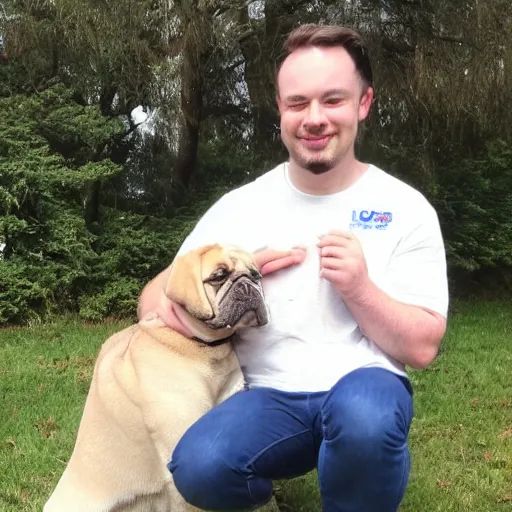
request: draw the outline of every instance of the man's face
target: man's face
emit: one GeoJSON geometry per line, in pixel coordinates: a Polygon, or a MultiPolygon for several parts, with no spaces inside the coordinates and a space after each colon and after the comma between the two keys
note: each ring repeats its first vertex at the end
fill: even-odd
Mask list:
{"type": "Polygon", "coordinates": [[[319,175],[333,168],[347,156],[353,156],[354,146],[359,122],[367,117],[373,97],[373,89],[364,87],[353,61],[344,48],[340,47],[327,48],[310,47],[297,50],[287,57],[283,63],[278,76],[278,103],[281,119],[281,138],[290,155],[290,159],[300,167],[319,175]]]}

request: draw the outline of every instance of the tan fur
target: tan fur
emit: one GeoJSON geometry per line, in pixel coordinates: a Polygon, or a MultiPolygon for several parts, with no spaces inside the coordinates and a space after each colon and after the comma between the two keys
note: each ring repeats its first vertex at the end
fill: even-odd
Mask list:
{"type": "MultiPolygon", "coordinates": [[[[53,494],[45,505],[44,512],[136,512],[180,512],[197,510],[185,502],[174,487],[171,474],[166,467],[174,447],[187,428],[211,408],[244,387],[243,375],[231,343],[210,347],[187,338],[164,325],[159,318],[141,322],[111,336],[103,345],[98,356],[72,456],[53,494]]],[[[242,253],[214,246],[195,251],[178,259],[170,275],[167,291],[169,296],[203,312],[216,310],[214,291],[202,282],[221,262],[244,271],[254,268],[252,260],[242,253]]],[[[201,324],[204,332],[221,338],[235,331],[237,327],[213,332],[201,324]]]]}

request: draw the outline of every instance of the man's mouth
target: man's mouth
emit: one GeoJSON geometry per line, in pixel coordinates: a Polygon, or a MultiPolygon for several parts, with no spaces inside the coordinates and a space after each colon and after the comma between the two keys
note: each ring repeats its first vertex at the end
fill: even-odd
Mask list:
{"type": "Polygon", "coordinates": [[[302,144],[308,148],[313,149],[324,149],[327,145],[331,139],[332,135],[326,135],[322,136],[310,136],[300,137],[302,144]]]}

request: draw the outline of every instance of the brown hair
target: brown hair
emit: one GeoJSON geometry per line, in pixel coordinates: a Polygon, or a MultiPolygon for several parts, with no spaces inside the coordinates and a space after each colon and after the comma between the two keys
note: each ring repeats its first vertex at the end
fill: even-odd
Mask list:
{"type": "Polygon", "coordinates": [[[351,57],[362,80],[365,87],[369,87],[373,86],[373,75],[371,65],[367,48],[360,35],[355,31],[349,28],[340,26],[330,25],[304,24],[292,30],[285,41],[283,47],[285,54],[281,61],[276,74],[276,79],[283,61],[293,52],[300,48],[313,46],[320,47],[333,47],[340,46],[344,48],[351,57]]]}

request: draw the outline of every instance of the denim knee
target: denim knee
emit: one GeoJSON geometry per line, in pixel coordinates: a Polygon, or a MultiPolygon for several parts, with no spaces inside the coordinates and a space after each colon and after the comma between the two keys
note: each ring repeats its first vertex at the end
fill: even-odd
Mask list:
{"type": "Polygon", "coordinates": [[[340,380],[332,389],[327,396],[322,407],[322,421],[325,441],[340,441],[362,456],[366,453],[371,457],[376,456],[380,449],[401,447],[406,443],[412,414],[412,399],[410,391],[401,379],[387,370],[375,368],[368,368],[355,371],[340,380]]]}
{"type": "Polygon", "coordinates": [[[233,449],[230,449],[230,439],[221,436],[214,439],[204,439],[192,430],[186,433],[175,448],[172,458],[168,465],[168,469],[172,473],[175,486],[183,497],[189,504],[204,510],[246,509],[264,505],[272,497],[272,481],[254,477],[245,470],[246,465],[241,460],[240,454],[233,453],[233,449]]]}
{"type": "Polygon", "coordinates": [[[198,440],[190,440],[185,435],[177,445],[172,455],[172,458],[168,465],[168,469],[172,473],[174,482],[179,492],[187,502],[197,507],[206,509],[209,504],[205,500],[214,495],[225,478],[223,475],[225,468],[222,462],[218,460],[218,455],[198,440]]]}

